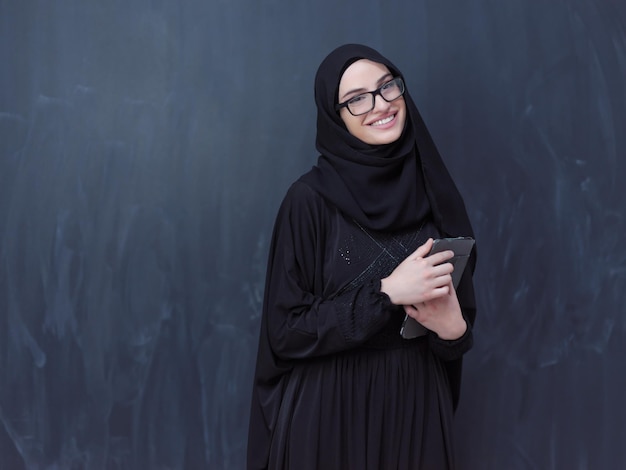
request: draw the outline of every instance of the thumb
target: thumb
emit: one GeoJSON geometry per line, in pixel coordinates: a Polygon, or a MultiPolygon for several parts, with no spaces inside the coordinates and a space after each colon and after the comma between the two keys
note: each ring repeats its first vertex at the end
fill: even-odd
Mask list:
{"type": "Polygon", "coordinates": [[[414,318],[415,318],[418,313],[418,311],[416,307],[412,305],[404,305],[403,308],[405,313],[410,316],[414,318]]]}

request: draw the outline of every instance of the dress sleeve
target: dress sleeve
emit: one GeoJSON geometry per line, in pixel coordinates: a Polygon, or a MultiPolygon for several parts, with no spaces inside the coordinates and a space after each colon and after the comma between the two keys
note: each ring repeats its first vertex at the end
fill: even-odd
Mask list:
{"type": "Polygon", "coordinates": [[[433,332],[430,332],[429,337],[429,345],[432,352],[437,356],[444,361],[451,361],[459,359],[473,347],[473,338],[472,325],[467,319],[467,315],[463,314],[466,319],[467,328],[463,336],[455,340],[442,340],[438,335],[433,332]]]}
{"type": "Polygon", "coordinates": [[[274,229],[268,265],[263,314],[267,323],[267,335],[274,354],[282,359],[304,359],[350,349],[362,343],[379,331],[396,311],[386,295],[380,293],[377,283],[372,281],[347,292],[328,298],[322,296],[324,280],[322,274],[325,251],[324,227],[327,220],[324,201],[307,186],[298,183],[290,189],[279,211],[274,229]]]}

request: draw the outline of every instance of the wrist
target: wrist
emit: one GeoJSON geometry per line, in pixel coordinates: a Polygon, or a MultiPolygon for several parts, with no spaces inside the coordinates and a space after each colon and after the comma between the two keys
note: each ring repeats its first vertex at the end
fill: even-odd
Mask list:
{"type": "Polygon", "coordinates": [[[380,292],[386,294],[392,304],[397,305],[398,305],[394,298],[392,286],[390,285],[389,278],[383,278],[380,282],[380,292]]]}
{"type": "Polygon", "coordinates": [[[464,318],[461,318],[460,321],[456,321],[443,331],[439,333],[437,333],[440,339],[447,341],[454,341],[459,339],[464,336],[468,328],[467,323],[464,318]]]}

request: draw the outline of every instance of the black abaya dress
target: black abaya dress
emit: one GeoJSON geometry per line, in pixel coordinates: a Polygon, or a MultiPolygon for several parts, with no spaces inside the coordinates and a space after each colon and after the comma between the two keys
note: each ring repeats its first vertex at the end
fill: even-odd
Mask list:
{"type": "Polygon", "coordinates": [[[411,340],[404,340],[399,333],[405,312],[380,291],[380,281],[429,237],[440,236],[435,224],[428,218],[412,229],[396,233],[372,232],[345,216],[304,183],[296,182],[289,190],[277,217],[270,254],[248,444],[248,468],[312,470],[393,470],[426,469],[441,470],[454,468],[451,431],[457,378],[449,369],[472,345],[470,321],[466,335],[455,341],[443,341],[433,333],[411,340]]]}

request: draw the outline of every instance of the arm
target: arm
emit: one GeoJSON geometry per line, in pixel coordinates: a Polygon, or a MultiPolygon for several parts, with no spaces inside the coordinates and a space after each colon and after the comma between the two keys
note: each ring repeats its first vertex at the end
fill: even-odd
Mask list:
{"type": "Polygon", "coordinates": [[[303,359],[350,349],[367,340],[384,326],[392,315],[398,315],[400,308],[392,304],[384,293],[380,292],[380,282],[373,281],[330,298],[323,297],[324,280],[321,274],[325,257],[325,204],[321,198],[306,186],[298,185],[291,188],[279,212],[274,229],[267,273],[264,306],[264,320],[267,325],[267,334],[273,353],[283,359],[303,359]]]}
{"type": "Polygon", "coordinates": [[[406,313],[431,331],[430,344],[434,353],[445,360],[452,360],[460,357],[471,348],[473,341],[471,328],[461,307],[451,280],[452,265],[445,262],[454,255],[449,251],[428,255],[432,247],[432,240],[428,240],[398,266],[387,278],[383,279],[381,289],[388,294],[392,302],[403,306],[406,313]]]}

